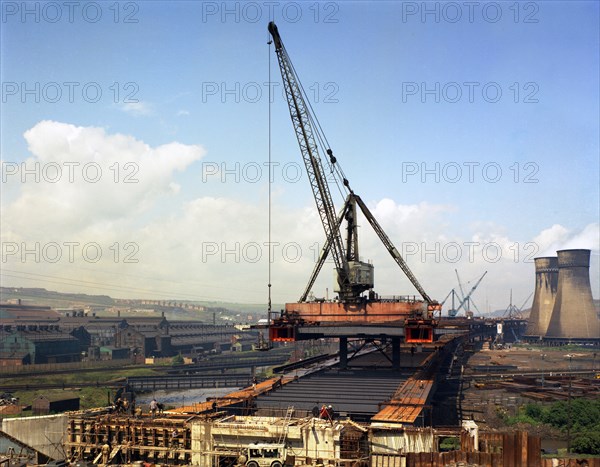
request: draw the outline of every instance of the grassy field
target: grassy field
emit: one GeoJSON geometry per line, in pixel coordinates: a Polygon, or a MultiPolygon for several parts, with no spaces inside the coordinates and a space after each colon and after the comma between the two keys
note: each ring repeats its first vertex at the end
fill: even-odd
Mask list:
{"type": "Polygon", "coordinates": [[[130,376],[148,376],[156,374],[152,368],[126,368],[108,373],[100,371],[92,371],[51,375],[36,376],[18,377],[2,379],[1,385],[8,388],[13,384],[21,385],[25,383],[29,384],[32,389],[28,390],[20,390],[13,393],[14,396],[19,398],[20,403],[24,405],[30,405],[34,399],[41,395],[48,397],[61,397],[80,396],[80,409],[87,409],[102,406],[106,406],[114,393],[115,389],[104,385],[107,380],[114,381],[130,376]],[[49,384],[64,384],[66,389],[49,389],[39,388],[49,384]],[[82,383],[97,383],[97,387],[76,387],[82,383]]]}

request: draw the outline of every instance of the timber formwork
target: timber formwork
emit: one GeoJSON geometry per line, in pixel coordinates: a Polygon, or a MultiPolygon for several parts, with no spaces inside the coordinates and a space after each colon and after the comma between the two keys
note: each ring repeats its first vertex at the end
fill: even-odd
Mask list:
{"type": "Polygon", "coordinates": [[[187,418],[172,416],[159,416],[155,418],[150,416],[130,417],[107,414],[93,417],[71,418],[68,425],[65,446],[67,457],[73,461],[82,461],[86,460],[101,463],[128,464],[137,461],[144,461],[154,463],[189,464],[191,457],[191,432],[187,418]]]}

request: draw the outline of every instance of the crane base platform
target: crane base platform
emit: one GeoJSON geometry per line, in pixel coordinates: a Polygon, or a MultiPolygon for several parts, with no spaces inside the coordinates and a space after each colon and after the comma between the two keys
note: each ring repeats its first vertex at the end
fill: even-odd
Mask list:
{"type": "Polygon", "coordinates": [[[297,340],[297,332],[299,328],[305,329],[315,326],[329,327],[333,326],[348,327],[377,325],[403,328],[406,342],[432,342],[435,323],[426,313],[427,305],[422,300],[406,299],[404,300],[369,300],[353,303],[331,302],[310,302],[288,303],[280,316],[270,319],[269,334],[270,340],[276,342],[297,340]]]}

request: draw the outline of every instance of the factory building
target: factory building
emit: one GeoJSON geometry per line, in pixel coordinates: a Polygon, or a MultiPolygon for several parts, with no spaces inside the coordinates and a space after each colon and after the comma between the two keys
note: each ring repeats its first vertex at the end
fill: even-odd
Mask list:
{"type": "Polygon", "coordinates": [[[81,357],[80,341],[72,335],[61,331],[57,325],[2,325],[0,335],[0,361],[1,365],[36,363],[62,363],[79,361],[81,357]]]}

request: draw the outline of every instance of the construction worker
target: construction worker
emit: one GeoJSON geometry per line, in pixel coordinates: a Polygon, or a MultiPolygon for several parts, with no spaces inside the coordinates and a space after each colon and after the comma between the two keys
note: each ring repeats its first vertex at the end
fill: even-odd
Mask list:
{"type": "Polygon", "coordinates": [[[334,410],[331,404],[327,408],[328,419],[331,421],[333,421],[335,413],[334,414],[334,410]]]}
{"type": "Polygon", "coordinates": [[[130,462],[131,464],[132,450],[133,444],[131,440],[129,441],[128,441],[125,447],[125,459],[129,465],[130,462]]]}
{"type": "Polygon", "coordinates": [[[106,441],[105,443],[101,449],[102,459],[102,463],[104,464],[108,464],[109,457],[110,451],[110,446],[106,441]]]}
{"type": "Polygon", "coordinates": [[[237,463],[234,465],[237,467],[241,467],[245,466],[247,462],[247,458],[245,454],[240,454],[237,459],[237,463]]]}
{"type": "Polygon", "coordinates": [[[177,428],[175,428],[172,430],[171,439],[171,443],[172,447],[177,447],[179,443],[178,442],[179,432],[177,428]]]}
{"type": "Polygon", "coordinates": [[[158,407],[158,404],[155,398],[154,397],[150,403],[150,409],[152,418],[154,418],[156,416],[156,412],[158,407]]]}

